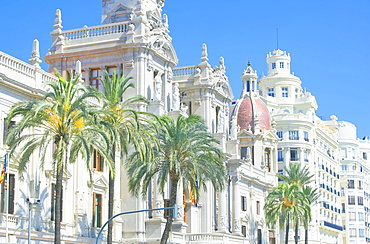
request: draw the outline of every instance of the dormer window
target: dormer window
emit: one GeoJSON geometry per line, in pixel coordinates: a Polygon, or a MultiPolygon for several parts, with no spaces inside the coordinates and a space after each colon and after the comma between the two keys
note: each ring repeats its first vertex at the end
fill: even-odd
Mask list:
{"type": "Polygon", "coordinates": [[[272,69],[276,69],[276,63],[272,63],[272,69]]]}
{"type": "Polygon", "coordinates": [[[284,68],[284,62],[280,62],[280,68],[284,68]]]}

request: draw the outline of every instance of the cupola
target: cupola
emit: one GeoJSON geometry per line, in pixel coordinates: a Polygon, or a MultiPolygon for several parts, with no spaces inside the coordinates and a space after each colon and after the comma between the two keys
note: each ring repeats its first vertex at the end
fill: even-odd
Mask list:
{"type": "Polygon", "coordinates": [[[270,52],[267,56],[266,60],[268,67],[268,74],[269,76],[280,75],[285,75],[290,74],[290,62],[291,58],[289,52],[287,55],[286,51],[283,51],[279,49],[275,49],[272,53],[270,52]]]}

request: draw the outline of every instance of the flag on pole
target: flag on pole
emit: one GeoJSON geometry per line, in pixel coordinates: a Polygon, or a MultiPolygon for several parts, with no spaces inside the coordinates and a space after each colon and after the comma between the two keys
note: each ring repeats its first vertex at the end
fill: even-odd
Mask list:
{"type": "Polygon", "coordinates": [[[7,154],[5,154],[4,157],[4,162],[0,177],[0,184],[4,182],[2,181],[4,181],[7,168],[7,154]]]}

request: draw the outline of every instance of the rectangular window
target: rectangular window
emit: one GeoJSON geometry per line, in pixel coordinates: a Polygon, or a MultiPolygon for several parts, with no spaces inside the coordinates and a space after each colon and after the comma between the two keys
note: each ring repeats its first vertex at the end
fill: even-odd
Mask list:
{"type": "Polygon", "coordinates": [[[247,197],[245,196],[241,196],[241,210],[243,211],[247,211],[247,197]]]}
{"type": "Polygon", "coordinates": [[[242,236],[246,237],[247,229],[245,225],[242,225],[242,236]]]}
{"type": "Polygon", "coordinates": [[[288,87],[282,87],[282,97],[288,97],[288,87]]]}
{"type": "Polygon", "coordinates": [[[354,189],[355,187],[354,180],[349,180],[347,181],[348,183],[348,188],[350,189],[354,189]]]}
{"type": "Polygon", "coordinates": [[[349,228],[349,236],[352,237],[356,237],[356,228],[349,228]]]}
{"type": "Polygon", "coordinates": [[[256,201],[256,209],[257,215],[260,215],[260,201],[256,201]]]}
{"type": "Polygon", "coordinates": [[[363,159],[366,160],[367,160],[367,153],[365,152],[363,152],[363,159]]]}
{"type": "Polygon", "coordinates": [[[348,196],[348,204],[351,205],[355,205],[355,196],[348,196]]]}
{"type": "Polygon", "coordinates": [[[304,140],[308,142],[309,140],[309,135],[307,131],[304,131],[304,140]]]}
{"type": "Polygon", "coordinates": [[[276,63],[272,63],[272,69],[276,69],[276,63]]]}
{"type": "Polygon", "coordinates": [[[363,196],[358,196],[358,205],[363,205],[363,196]]]}
{"type": "Polygon", "coordinates": [[[296,148],[291,148],[290,151],[290,161],[299,161],[298,153],[298,149],[296,148]]]}
{"type": "Polygon", "coordinates": [[[6,119],[4,119],[3,135],[3,144],[5,144],[5,140],[8,132],[10,128],[16,124],[16,122],[14,121],[10,121],[9,124],[6,124],[6,119]]]}
{"type": "Polygon", "coordinates": [[[262,244],[262,230],[261,229],[257,229],[257,244],[262,244]]]}
{"type": "Polygon", "coordinates": [[[93,150],[92,161],[92,169],[96,171],[103,172],[103,166],[104,162],[103,159],[100,154],[96,149],[93,150]]]}
{"type": "Polygon", "coordinates": [[[358,215],[358,220],[360,221],[364,221],[364,213],[363,212],[359,212],[358,215]]]}
{"type": "Polygon", "coordinates": [[[349,212],[349,221],[356,221],[356,212],[349,212]]]}
{"type": "Polygon", "coordinates": [[[241,147],[241,159],[247,159],[248,153],[248,147],[241,147]]]}
{"type": "Polygon", "coordinates": [[[283,157],[283,153],[282,149],[278,149],[278,161],[280,162],[284,161],[283,157]]]}
{"type": "Polygon", "coordinates": [[[283,132],[281,131],[277,131],[276,133],[278,137],[279,138],[283,138],[283,132]]]}
{"type": "Polygon", "coordinates": [[[280,62],[280,68],[284,68],[284,62],[280,62]]]}
{"type": "Polygon", "coordinates": [[[308,154],[308,150],[304,150],[304,161],[307,162],[309,161],[308,156],[309,152],[308,154]]]}
{"type": "Polygon", "coordinates": [[[296,129],[295,131],[289,131],[289,140],[299,140],[299,133],[296,129]]]}
{"type": "Polygon", "coordinates": [[[365,237],[365,233],[364,229],[359,229],[359,237],[363,237],[361,238],[365,237]]]}
{"type": "Polygon", "coordinates": [[[363,189],[363,185],[361,180],[359,180],[358,183],[358,189],[362,190],[363,189]]]}
{"type": "Polygon", "coordinates": [[[275,96],[274,88],[268,88],[268,96],[272,97],[276,97],[275,96]]]}
{"type": "MultiPolygon", "coordinates": [[[[280,169],[278,171],[279,174],[283,175],[283,171],[284,170],[280,169]]],[[[282,181],[279,177],[278,180],[278,181],[282,181]]]]}
{"type": "MultiPolygon", "coordinates": [[[[56,205],[56,184],[54,183],[52,183],[51,190],[52,194],[51,195],[51,220],[54,221],[56,216],[56,211],[55,213],[56,205]]],[[[63,218],[63,186],[62,189],[61,196],[62,196],[60,213],[61,217],[61,222],[63,218]]]]}
{"type": "Polygon", "coordinates": [[[8,177],[9,185],[6,178],[4,180],[1,185],[1,211],[2,213],[6,213],[8,207],[8,213],[10,214],[14,214],[14,209],[15,189],[15,175],[13,174],[8,174],[8,177]],[[9,193],[7,193],[7,190],[9,190],[9,193]],[[9,198],[7,196],[8,194],[9,198]]]}
{"type": "Polygon", "coordinates": [[[90,83],[89,85],[95,88],[100,91],[103,91],[103,87],[101,82],[100,79],[102,75],[102,71],[99,69],[92,69],[90,74],[90,83]]]}
{"type": "Polygon", "coordinates": [[[93,221],[92,226],[95,227],[101,227],[102,213],[102,196],[101,194],[93,193],[93,221]]]}

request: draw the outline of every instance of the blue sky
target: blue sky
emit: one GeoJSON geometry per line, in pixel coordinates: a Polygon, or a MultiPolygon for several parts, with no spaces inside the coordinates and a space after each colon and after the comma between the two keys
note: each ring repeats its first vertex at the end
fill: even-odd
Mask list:
{"type": "MultiPolygon", "coordinates": [[[[370,87],[370,0],[356,0],[351,2],[342,0],[312,0],[308,1],[298,0],[282,0],[278,1],[266,0],[231,0],[227,1],[215,0],[167,0],[164,9],[169,18],[170,32],[179,60],[179,66],[199,64],[202,43],[207,43],[210,65],[218,65],[219,56],[224,56],[228,77],[234,92],[235,98],[239,98],[241,87],[240,77],[249,59],[260,76],[267,73],[265,60],[266,54],[277,47],[276,29],[279,30],[279,48],[290,53],[292,58],[291,69],[302,81],[302,86],[316,97],[319,107],[317,114],[326,120],[333,114],[341,120],[349,121],[358,127],[358,137],[370,136],[370,101],[369,97],[370,87]]],[[[33,39],[40,40],[40,52],[44,57],[51,44],[51,34],[56,8],[62,9],[63,26],[65,30],[89,26],[99,25],[101,20],[101,0],[79,1],[66,0],[62,1],[52,0],[45,1],[15,0],[13,1],[2,1],[0,11],[0,50],[24,61],[29,60],[33,39]]],[[[42,68],[47,69],[47,64],[42,63],[42,68]]]]}

